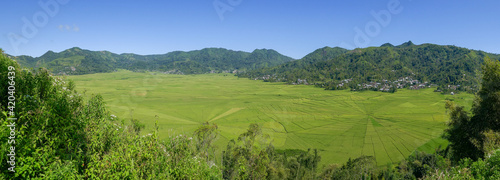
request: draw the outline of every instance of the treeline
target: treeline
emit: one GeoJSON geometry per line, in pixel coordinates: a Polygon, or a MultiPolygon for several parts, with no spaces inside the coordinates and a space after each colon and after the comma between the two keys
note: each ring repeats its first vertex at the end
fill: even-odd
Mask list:
{"type": "Polygon", "coordinates": [[[477,75],[484,58],[489,57],[493,59],[500,59],[499,55],[486,53],[482,51],[471,50],[454,46],[445,46],[430,44],[414,45],[411,41],[398,46],[394,46],[390,44],[385,44],[380,47],[372,47],[348,51],[337,48],[324,48],[317,50],[300,60],[283,64],[276,67],[259,69],[239,74],[240,77],[247,77],[253,79],[263,79],[266,81],[275,81],[286,82],[290,84],[300,84],[305,81],[308,84],[315,84],[326,89],[340,89],[353,88],[360,84],[364,83],[377,82],[381,83],[385,80],[392,82],[407,77],[439,86],[445,89],[450,85],[454,85],[464,91],[470,89],[477,91],[478,87],[477,75]],[[343,80],[348,80],[352,81],[351,86],[339,86],[343,80]]]}
{"type": "Polygon", "coordinates": [[[56,74],[83,74],[107,72],[111,72],[118,69],[125,69],[135,71],[159,71],[168,73],[183,74],[200,74],[214,72],[214,73],[240,71],[244,71],[274,66],[294,60],[273,50],[267,49],[259,49],[255,50],[251,53],[240,51],[236,51],[220,48],[208,48],[187,52],[177,51],[159,55],[116,54],[106,51],[94,51],[84,50],[76,47],[57,53],[50,51],[39,57],[35,58],[28,56],[22,56],[14,57],[23,67],[34,68],[44,67],[56,74]]]}

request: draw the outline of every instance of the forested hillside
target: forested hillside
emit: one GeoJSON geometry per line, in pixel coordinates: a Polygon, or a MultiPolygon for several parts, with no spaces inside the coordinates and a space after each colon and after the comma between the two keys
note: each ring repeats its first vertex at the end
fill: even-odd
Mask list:
{"type": "Polygon", "coordinates": [[[123,54],[117,54],[106,51],[92,51],[81,49],[76,47],[57,53],[50,51],[39,57],[35,58],[28,56],[19,56],[15,58],[22,66],[32,68],[44,67],[56,74],[83,74],[109,72],[119,69],[126,69],[136,71],[142,71],[146,70],[153,71],[159,71],[176,74],[198,74],[214,72],[223,72],[244,71],[275,66],[295,59],[282,55],[274,50],[266,49],[259,49],[255,50],[251,53],[240,51],[236,51],[220,48],[207,48],[200,50],[186,52],[182,51],[177,51],[159,55],[140,55],[127,53],[123,54]]]}
{"type": "Polygon", "coordinates": [[[273,50],[263,49],[257,49],[251,53],[220,48],[208,48],[188,52],[176,51],[159,55],[116,54],[106,51],[91,51],[78,48],[73,48],[57,53],[50,51],[39,57],[19,56],[14,58],[23,66],[35,68],[45,67],[55,74],[83,74],[109,72],[119,69],[125,69],[135,71],[158,71],[173,74],[193,74],[231,72],[238,72],[238,76],[267,81],[287,82],[291,84],[314,84],[319,87],[332,90],[338,89],[394,91],[399,88],[409,88],[413,89],[437,87],[439,91],[465,91],[474,92],[478,90],[478,75],[483,59],[488,56],[493,59],[500,59],[500,55],[453,46],[429,44],[415,45],[410,41],[397,46],[387,43],[379,47],[360,48],[352,50],[326,47],[318,49],[299,60],[292,59],[273,50]]]}
{"type": "Polygon", "coordinates": [[[480,69],[483,60],[487,55],[493,59],[499,59],[500,55],[453,46],[446,46],[430,44],[415,45],[410,41],[397,46],[387,43],[379,47],[362,48],[349,51],[338,48],[325,48],[319,49],[299,60],[283,64],[276,67],[259,69],[239,74],[240,77],[246,77],[254,79],[263,79],[267,81],[282,81],[291,84],[315,84],[326,89],[362,89],[387,90],[391,88],[398,88],[408,87],[415,88],[428,87],[432,85],[439,86],[443,89],[453,88],[455,90],[477,90],[477,80],[476,75],[480,69]]]}
{"type": "Polygon", "coordinates": [[[346,49],[337,47],[333,48],[329,47],[325,47],[316,50],[302,58],[301,60],[288,62],[277,66],[266,68],[259,69],[238,74],[239,76],[269,80],[267,79],[271,76],[271,81],[284,81],[287,79],[297,79],[301,76],[299,73],[296,77],[292,72],[298,72],[306,70],[307,67],[318,62],[326,61],[337,57],[349,51],[346,49]]]}

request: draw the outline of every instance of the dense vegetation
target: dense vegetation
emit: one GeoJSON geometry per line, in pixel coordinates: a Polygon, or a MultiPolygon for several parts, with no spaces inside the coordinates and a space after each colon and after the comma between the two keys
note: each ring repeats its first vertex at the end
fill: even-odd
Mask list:
{"type": "MultiPolygon", "coordinates": [[[[287,63],[275,67],[259,69],[239,74],[240,77],[248,77],[254,79],[263,79],[267,81],[278,81],[287,82],[290,84],[315,84],[326,89],[344,89],[348,88],[355,89],[359,88],[358,84],[374,82],[384,83],[397,81],[398,79],[408,77],[423,82],[427,82],[426,87],[432,84],[440,86],[440,89],[447,89],[449,85],[459,86],[456,89],[473,91],[477,90],[478,81],[476,75],[484,58],[488,56],[494,59],[499,59],[500,56],[479,51],[471,50],[454,46],[445,46],[430,44],[415,45],[410,41],[398,46],[394,46],[390,44],[385,44],[380,47],[372,47],[348,51],[337,48],[322,48],[306,56],[300,60],[287,63]],[[349,84],[342,84],[345,80],[349,84]]],[[[397,86],[391,83],[390,86],[397,86]]]]}
{"type": "Polygon", "coordinates": [[[39,57],[35,58],[28,56],[21,56],[15,57],[20,64],[24,67],[33,68],[44,67],[56,74],[83,74],[107,72],[111,72],[118,69],[126,69],[134,71],[157,71],[175,74],[199,74],[213,72],[224,72],[243,71],[275,66],[290,61],[295,60],[273,50],[267,49],[259,49],[255,50],[251,53],[239,51],[234,51],[221,48],[208,48],[188,52],[178,51],[160,55],[115,54],[107,51],[94,51],[84,50],[76,47],[57,53],[50,51],[39,57]]]}
{"type": "Polygon", "coordinates": [[[321,62],[329,60],[348,52],[347,49],[337,47],[333,48],[329,47],[325,47],[318,49],[299,60],[286,63],[276,66],[267,68],[259,69],[238,74],[241,77],[259,78],[267,76],[272,76],[272,80],[271,78],[270,81],[283,81],[288,80],[284,78],[294,79],[298,80],[296,79],[301,78],[299,73],[297,77],[292,74],[288,74],[289,72],[296,71],[306,71],[305,68],[309,66],[318,62],[321,62]],[[281,76],[286,74],[288,75],[281,76]]]}

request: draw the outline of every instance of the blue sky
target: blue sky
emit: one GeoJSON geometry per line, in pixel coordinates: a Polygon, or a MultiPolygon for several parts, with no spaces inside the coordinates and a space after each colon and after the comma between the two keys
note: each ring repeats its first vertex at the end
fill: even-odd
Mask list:
{"type": "Polygon", "coordinates": [[[43,55],[48,50],[59,52],[72,47],[78,47],[91,50],[105,50],[117,53],[162,54],[177,50],[187,51],[211,47],[219,47],[250,52],[261,48],[274,49],[283,54],[295,58],[300,58],[317,49],[325,46],[351,48],[357,47],[378,46],[387,42],[397,45],[410,40],[416,44],[429,43],[445,45],[453,45],[495,53],[500,53],[499,43],[500,39],[500,0],[471,1],[467,0],[446,1],[424,0],[353,0],[349,1],[319,0],[312,1],[256,0],[174,0],[152,1],[128,0],[116,1],[78,0],[10,0],[3,1],[0,13],[0,48],[12,55],[28,55],[36,57],[43,55]],[[47,4],[48,9],[39,4],[47,4]]]}

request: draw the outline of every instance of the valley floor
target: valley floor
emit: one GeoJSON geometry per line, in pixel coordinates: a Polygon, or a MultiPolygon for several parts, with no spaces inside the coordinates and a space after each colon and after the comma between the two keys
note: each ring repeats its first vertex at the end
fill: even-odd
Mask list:
{"type": "Polygon", "coordinates": [[[220,152],[226,147],[227,142],[245,131],[250,123],[262,124],[264,133],[269,134],[275,147],[279,149],[302,149],[315,148],[321,150],[322,164],[343,163],[350,158],[355,158],[361,155],[375,156],[378,166],[400,161],[417,149],[429,152],[448,143],[440,137],[448,119],[444,105],[446,98],[466,106],[472,104],[473,95],[468,94],[444,95],[433,92],[433,89],[413,90],[399,90],[395,94],[369,91],[360,92],[342,91],[328,91],[311,86],[299,85],[287,85],[280,83],[270,83],[238,78],[230,74],[178,75],[171,75],[155,73],[136,73],[128,71],[119,71],[112,73],[83,75],[66,77],[75,81],[78,90],[87,94],[98,93],[103,96],[112,114],[128,121],[132,117],[146,124],[145,134],[149,133],[157,120],[160,127],[160,137],[165,138],[179,134],[191,135],[198,126],[207,121],[218,124],[221,136],[216,143],[220,152]]]}

